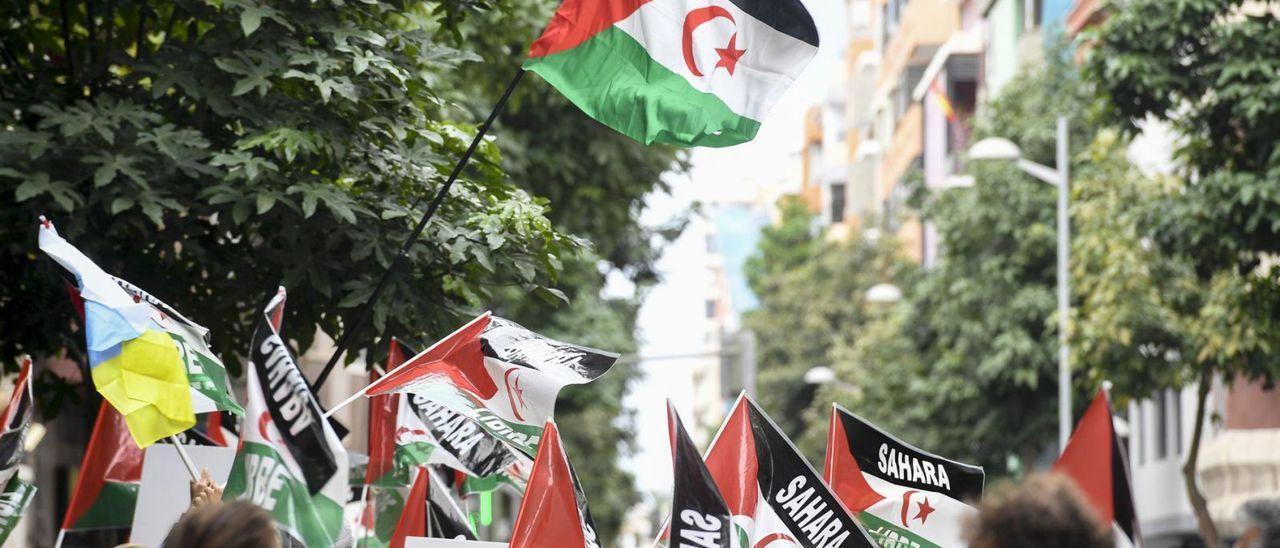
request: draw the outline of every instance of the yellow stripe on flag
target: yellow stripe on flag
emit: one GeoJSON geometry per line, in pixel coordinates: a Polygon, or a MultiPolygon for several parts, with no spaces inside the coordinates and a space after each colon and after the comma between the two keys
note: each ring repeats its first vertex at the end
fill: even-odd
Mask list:
{"type": "Polygon", "coordinates": [[[92,378],[99,391],[124,417],[131,433],[138,446],[144,448],[163,438],[186,430],[195,425],[190,389],[179,350],[170,335],[155,329],[148,329],[140,336],[122,343],[118,354],[92,368],[92,378]]]}

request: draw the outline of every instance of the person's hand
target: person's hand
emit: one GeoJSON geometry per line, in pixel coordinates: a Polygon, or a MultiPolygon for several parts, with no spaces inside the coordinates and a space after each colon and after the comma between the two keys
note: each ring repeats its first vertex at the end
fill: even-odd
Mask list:
{"type": "Polygon", "coordinates": [[[207,469],[202,469],[200,480],[194,480],[190,482],[191,504],[191,508],[193,509],[220,502],[222,497],[222,489],[217,483],[213,481],[207,469]]]}

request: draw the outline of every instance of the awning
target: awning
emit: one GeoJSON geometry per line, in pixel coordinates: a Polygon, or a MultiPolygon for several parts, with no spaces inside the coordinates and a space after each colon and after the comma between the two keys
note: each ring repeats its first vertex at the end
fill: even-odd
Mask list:
{"type": "Polygon", "coordinates": [[[914,101],[921,101],[932,83],[944,67],[951,56],[956,55],[977,55],[983,53],[983,43],[982,38],[975,29],[968,31],[958,31],[952,34],[949,38],[937,51],[927,66],[911,96],[914,101]]]}

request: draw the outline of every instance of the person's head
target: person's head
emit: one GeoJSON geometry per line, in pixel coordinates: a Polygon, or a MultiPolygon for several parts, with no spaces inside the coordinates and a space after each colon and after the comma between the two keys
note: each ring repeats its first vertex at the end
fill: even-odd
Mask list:
{"type": "Polygon", "coordinates": [[[1244,548],[1280,548],[1280,499],[1257,499],[1248,501],[1241,506],[1240,513],[1245,530],[1240,539],[1239,545],[1244,548]]]}
{"type": "Polygon", "coordinates": [[[1100,519],[1071,480],[1059,475],[1039,475],[1030,477],[1020,484],[1007,484],[984,496],[975,519],[970,523],[969,534],[970,548],[1008,548],[1034,546],[1045,548],[1114,548],[1114,542],[1111,531],[1100,519]]]}
{"type": "Polygon", "coordinates": [[[261,508],[243,501],[233,501],[196,508],[184,515],[170,531],[164,542],[164,546],[170,548],[277,548],[281,546],[278,532],[271,515],[261,508]]]}

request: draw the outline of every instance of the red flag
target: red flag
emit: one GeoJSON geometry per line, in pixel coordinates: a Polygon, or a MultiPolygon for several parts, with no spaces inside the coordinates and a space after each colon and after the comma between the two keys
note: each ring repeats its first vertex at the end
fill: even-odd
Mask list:
{"type": "Polygon", "coordinates": [[[63,530],[74,530],[129,527],[132,522],[144,454],[132,438],[122,416],[104,400],[100,408],[62,526],[63,530]]]}
{"type": "MultiPolygon", "coordinates": [[[[387,394],[370,397],[368,452],[369,461],[364,484],[371,484],[385,475],[394,471],[396,417],[400,394],[387,394]]],[[[404,346],[396,339],[392,337],[388,353],[386,371],[390,373],[400,366],[405,360],[404,346]]],[[[381,377],[375,369],[370,371],[370,384],[374,383],[381,377]]]]}
{"type": "Polygon", "coordinates": [[[428,492],[429,478],[429,471],[425,467],[419,469],[414,482],[407,496],[401,515],[389,544],[389,548],[403,548],[407,537],[425,537],[427,530],[427,514],[426,501],[428,492]]]}
{"type": "Polygon", "coordinates": [[[580,495],[580,488],[562,446],[557,427],[548,420],[538,447],[537,454],[523,500],[514,525],[509,548],[582,548],[599,546],[585,501],[580,495]]]}
{"type": "Polygon", "coordinates": [[[1103,520],[1111,523],[1119,542],[1122,538],[1134,547],[1142,545],[1132,494],[1129,472],[1124,449],[1114,431],[1112,410],[1106,393],[1100,390],[1075,428],[1062,454],[1053,466],[1053,471],[1066,475],[1074,481],[1103,520]]]}

